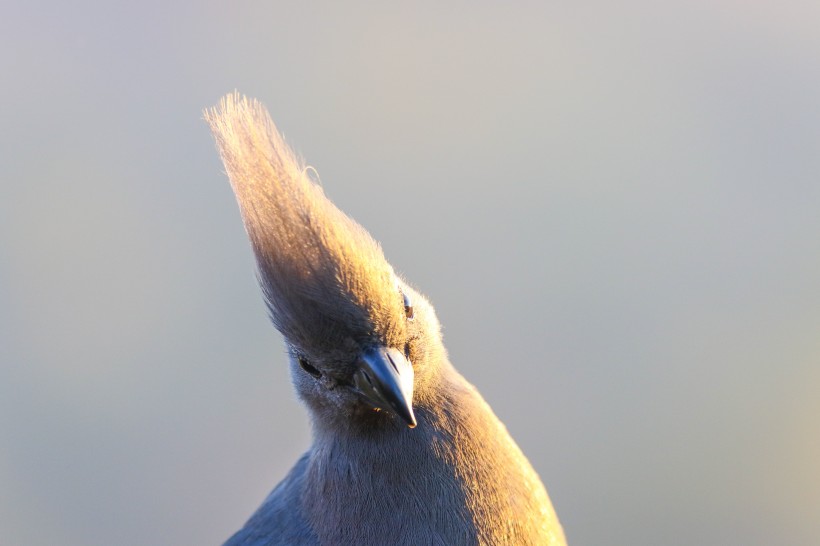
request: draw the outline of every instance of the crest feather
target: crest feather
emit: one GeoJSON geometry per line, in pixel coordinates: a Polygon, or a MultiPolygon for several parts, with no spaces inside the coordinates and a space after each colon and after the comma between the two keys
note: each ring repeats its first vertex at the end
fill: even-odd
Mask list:
{"type": "Polygon", "coordinates": [[[392,338],[401,322],[395,316],[401,310],[395,277],[378,244],[362,227],[339,210],[327,199],[321,187],[311,180],[304,165],[287,145],[275,126],[264,106],[235,92],[224,97],[216,107],[205,111],[205,119],[209,124],[238,202],[246,230],[256,258],[260,280],[273,322],[288,340],[303,349],[340,343],[350,337],[370,334],[392,338]]]}

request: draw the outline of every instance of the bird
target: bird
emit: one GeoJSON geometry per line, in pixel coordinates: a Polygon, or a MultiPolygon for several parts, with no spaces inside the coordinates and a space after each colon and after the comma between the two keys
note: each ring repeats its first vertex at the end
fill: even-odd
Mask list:
{"type": "Polygon", "coordinates": [[[306,546],[479,545],[483,546],[566,545],[564,533],[539,475],[477,390],[451,365],[432,303],[389,265],[378,242],[327,198],[322,187],[280,134],[264,105],[233,91],[204,113],[234,192],[256,262],[256,271],[270,319],[286,344],[292,384],[311,417],[311,446],[225,546],[306,546]]]}

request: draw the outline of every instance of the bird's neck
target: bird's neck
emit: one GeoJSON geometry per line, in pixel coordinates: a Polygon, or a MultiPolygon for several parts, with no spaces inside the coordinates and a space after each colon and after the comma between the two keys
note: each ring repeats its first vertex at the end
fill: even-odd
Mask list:
{"type": "Polygon", "coordinates": [[[479,535],[491,540],[496,530],[506,536],[520,536],[517,530],[502,529],[506,521],[521,520],[514,512],[528,507],[548,521],[552,510],[540,481],[507,432],[474,388],[448,366],[449,371],[440,378],[440,389],[422,393],[415,405],[418,427],[393,426],[327,431],[315,435],[305,474],[303,504],[318,533],[334,543],[371,544],[373,536],[379,536],[379,544],[405,543],[408,532],[419,533],[417,543],[436,543],[435,539],[444,539],[444,543],[472,543],[479,535]],[[349,521],[364,522],[363,529],[378,529],[379,535],[359,536],[348,526],[349,521]],[[353,533],[340,537],[339,532],[353,533]]]}
{"type": "MultiPolygon", "coordinates": [[[[443,537],[474,536],[475,532],[465,498],[464,485],[446,454],[454,451],[454,433],[443,429],[439,410],[433,406],[435,399],[447,398],[437,393],[425,393],[434,395],[418,397],[414,408],[418,424],[413,430],[394,419],[383,419],[370,425],[326,428],[315,422],[314,441],[305,473],[303,504],[317,534],[333,544],[406,544],[407,532],[420,525],[426,526],[443,537]],[[349,526],[350,521],[361,522],[357,526],[368,531],[369,536],[359,536],[356,529],[349,526]],[[429,524],[437,520],[442,528],[429,524]]],[[[417,543],[434,543],[426,536],[419,535],[417,543]]]]}

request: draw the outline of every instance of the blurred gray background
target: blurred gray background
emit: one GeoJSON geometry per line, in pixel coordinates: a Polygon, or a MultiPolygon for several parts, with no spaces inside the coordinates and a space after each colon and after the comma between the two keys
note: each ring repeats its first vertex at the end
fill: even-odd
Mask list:
{"type": "Polygon", "coordinates": [[[381,240],[389,260],[436,303],[453,363],[481,390],[541,473],[572,545],[820,545],[820,4],[814,1],[440,2],[75,2],[10,0],[0,15],[0,541],[4,545],[217,545],[239,527],[309,443],[308,421],[289,384],[281,340],[266,319],[240,217],[200,111],[234,88],[263,101],[290,142],[317,170],[329,196],[381,240]]]}

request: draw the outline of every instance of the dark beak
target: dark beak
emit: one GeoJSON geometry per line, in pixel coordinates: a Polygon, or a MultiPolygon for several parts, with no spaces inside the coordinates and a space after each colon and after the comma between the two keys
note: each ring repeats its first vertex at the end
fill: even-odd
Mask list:
{"type": "Polygon", "coordinates": [[[356,390],[371,404],[376,408],[392,412],[404,420],[411,429],[417,425],[412,406],[414,372],[411,364],[400,351],[393,348],[375,347],[363,352],[358,363],[358,368],[353,377],[353,383],[356,390]]]}

